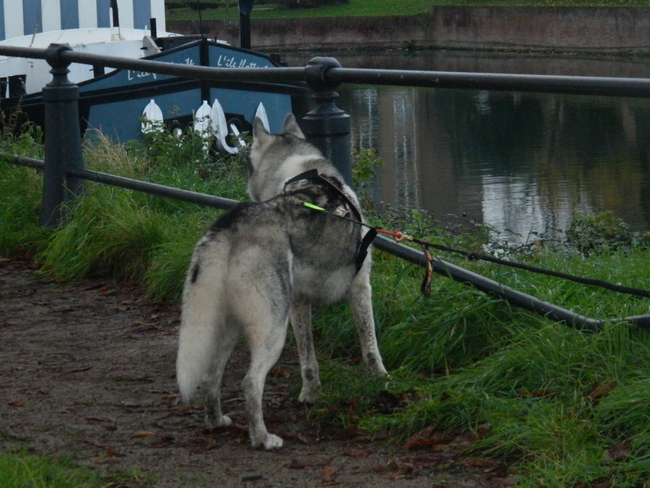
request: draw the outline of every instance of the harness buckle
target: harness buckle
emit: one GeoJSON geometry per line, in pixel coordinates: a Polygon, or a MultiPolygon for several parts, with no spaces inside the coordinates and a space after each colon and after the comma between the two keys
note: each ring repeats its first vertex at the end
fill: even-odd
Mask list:
{"type": "Polygon", "coordinates": [[[333,213],[337,216],[340,217],[349,217],[351,213],[351,211],[348,205],[344,203],[343,203],[336,208],[333,213]]]}

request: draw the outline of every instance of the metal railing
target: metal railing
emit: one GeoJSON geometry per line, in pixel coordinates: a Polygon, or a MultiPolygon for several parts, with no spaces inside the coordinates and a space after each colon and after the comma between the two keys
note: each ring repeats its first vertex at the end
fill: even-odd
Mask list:
{"type": "MultiPolygon", "coordinates": [[[[44,59],[51,65],[53,80],[42,90],[45,107],[45,162],[19,157],[11,157],[15,163],[44,169],[42,225],[56,227],[64,220],[64,204],[82,191],[84,179],[224,209],[237,205],[236,201],[87,170],[83,168],[78,108],[78,88],[66,78],[71,62],[215,81],[249,81],[286,83],[305,82],[312,91],[315,108],[303,117],[301,126],[308,140],[320,148],[335,164],[347,180],[351,182],[350,129],[350,116],[336,106],[336,88],[343,83],[429,87],[461,89],[515,91],[632,97],[650,97],[650,79],[532,75],[343,68],[335,58],[315,57],[305,67],[249,68],[218,68],[182,65],[139,59],[134,59],[75,52],[68,45],[52,44],[46,49],[6,46],[0,46],[0,55],[44,59]]],[[[435,272],[506,300],[510,303],[584,330],[595,331],[602,327],[605,321],[585,317],[500,284],[447,262],[437,260],[433,263],[435,272]]],[[[378,236],[372,246],[421,266],[426,264],[424,253],[378,236]]],[[[650,326],[650,316],[621,318],[645,328],[650,326]]]]}

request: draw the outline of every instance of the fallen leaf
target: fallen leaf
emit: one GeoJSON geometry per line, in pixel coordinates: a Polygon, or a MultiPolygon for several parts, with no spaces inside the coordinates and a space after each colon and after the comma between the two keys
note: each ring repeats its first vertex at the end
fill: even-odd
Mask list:
{"type": "Polygon", "coordinates": [[[81,367],[67,371],[70,373],[75,373],[84,372],[89,370],[92,369],[92,366],[83,366],[81,367]]]}
{"type": "Polygon", "coordinates": [[[255,481],[263,480],[264,476],[261,474],[252,474],[254,475],[249,475],[241,477],[241,482],[244,483],[255,481]]]}
{"type": "Polygon", "coordinates": [[[106,453],[108,456],[117,457],[122,457],[123,455],[119,453],[115,447],[111,446],[109,447],[108,448],[106,453]]]}
{"type": "Polygon", "coordinates": [[[474,434],[469,432],[460,435],[455,438],[452,443],[453,445],[464,449],[472,445],[479,438],[474,434]]]}
{"type": "Polygon", "coordinates": [[[486,459],[482,459],[478,458],[480,459],[471,459],[464,462],[465,467],[470,467],[483,468],[483,469],[491,467],[494,463],[493,461],[486,459]]]}
{"type": "Polygon", "coordinates": [[[506,465],[498,460],[477,458],[469,460],[463,463],[467,467],[481,468],[483,472],[487,474],[489,478],[506,478],[508,475],[508,469],[506,465]]]}
{"type": "Polygon", "coordinates": [[[100,422],[111,423],[115,423],[115,420],[111,418],[105,417],[87,416],[89,417],[85,417],[86,422],[100,422]]]}
{"type": "Polygon", "coordinates": [[[305,434],[301,433],[300,433],[288,432],[290,433],[285,433],[285,436],[288,438],[294,439],[307,445],[311,444],[310,440],[309,439],[305,434]]]}
{"type": "Polygon", "coordinates": [[[139,438],[151,437],[155,436],[155,434],[151,432],[144,431],[140,431],[133,434],[131,436],[132,439],[139,438]]]}
{"type": "Polygon", "coordinates": [[[121,401],[119,405],[126,408],[141,408],[142,406],[142,404],[132,402],[128,401],[121,401]]]}
{"type": "Polygon", "coordinates": [[[97,447],[102,448],[105,446],[95,439],[89,438],[88,438],[84,440],[85,443],[94,447],[97,447]]]}
{"type": "Polygon", "coordinates": [[[305,469],[308,465],[308,463],[294,459],[292,459],[288,466],[289,469],[297,469],[295,470],[301,469],[305,469]]]}
{"type": "Polygon", "coordinates": [[[599,384],[595,389],[590,392],[587,396],[596,400],[599,400],[608,395],[613,391],[620,385],[615,381],[605,380],[599,384]]]}
{"type": "Polygon", "coordinates": [[[625,460],[631,453],[631,448],[629,445],[621,443],[611,447],[604,454],[602,459],[606,462],[619,462],[625,460]]]}
{"type": "Polygon", "coordinates": [[[499,463],[494,466],[490,468],[485,471],[490,477],[499,478],[507,478],[509,473],[508,472],[508,466],[503,463],[499,463]]]}
{"type": "Polygon", "coordinates": [[[335,481],[338,475],[338,473],[336,469],[332,468],[325,468],[322,473],[322,481],[325,483],[331,483],[335,481]]]}
{"type": "Polygon", "coordinates": [[[513,486],[514,482],[511,478],[507,477],[503,478],[493,479],[489,481],[489,488],[510,488],[513,486]]]}
{"type": "Polygon", "coordinates": [[[415,469],[415,465],[413,463],[401,461],[399,458],[393,458],[388,461],[388,467],[394,471],[398,471],[406,474],[412,473],[415,469]]]}
{"type": "Polygon", "coordinates": [[[291,376],[291,371],[289,370],[277,368],[269,371],[269,376],[274,377],[279,377],[290,378],[291,376]]]}
{"type": "Polygon", "coordinates": [[[408,451],[412,451],[416,449],[424,449],[431,446],[436,443],[434,436],[436,425],[431,425],[424,429],[408,438],[404,446],[408,451]]]}
{"type": "Polygon", "coordinates": [[[12,401],[14,402],[9,402],[9,406],[16,407],[22,407],[26,406],[26,403],[23,401],[12,401]]]}
{"type": "Polygon", "coordinates": [[[344,455],[349,457],[358,458],[366,458],[377,451],[377,449],[355,449],[357,450],[352,450],[344,452],[344,455]]]}

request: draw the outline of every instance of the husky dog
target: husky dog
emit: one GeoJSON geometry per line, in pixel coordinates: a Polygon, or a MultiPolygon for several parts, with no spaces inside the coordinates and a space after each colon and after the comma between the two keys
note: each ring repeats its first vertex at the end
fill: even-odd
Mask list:
{"type": "Polygon", "coordinates": [[[253,126],[253,140],[249,153],[250,162],[248,192],[254,203],[244,203],[219,218],[207,231],[195,247],[184,286],[177,366],[177,380],[183,400],[191,401],[199,385],[203,391],[208,422],[213,426],[231,425],[231,419],[223,415],[220,403],[220,390],[224,369],[239,337],[244,335],[250,349],[250,366],[242,384],[252,445],[269,450],[282,447],[282,438],[267,432],[262,413],[262,396],[266,375],[281,355],[289,320],[292,325],[298,349],[303,384],[299,399],[303,402],[315,402],[321,386],[311,327],[311,307],[326,305],[347,296],[355,319],[364,359],[369,373],[377,375],[386,375],[376,341],[369,278],[371,264],[369,254],[364,257],[362,241],[367,229],[352,221],[361,219],[357,197],[332,164],[316,147],[307,142],[293,115],[288,114],[281,135],[271,135],[256,117],[253,126]],[[326,212],[307,207],[304,202],[323,208],[326,212]],[[360,247],[363,256],[357,258],[360,247]]]}

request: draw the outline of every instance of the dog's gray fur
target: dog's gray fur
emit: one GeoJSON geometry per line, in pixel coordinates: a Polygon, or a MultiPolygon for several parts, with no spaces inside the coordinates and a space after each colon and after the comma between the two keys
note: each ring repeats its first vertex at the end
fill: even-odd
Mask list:
{"type": "Polygon", "coordinates": [[[360,225],[304,207],[303,200],[335,212],[345,201],[335,190],[320,182],[300,180],[285,187],[286,181],[312,168],[330,179],[358,207],[357,196],[343,181],[342,176],[317,148],[307,142],[293,115],[288,114],[281,135],[270,135],[258,119],[254,121],[248,191],[254,203],[243,204],[218,219],[197,243],[185,281],[177,363],[177,380],[182,398],[189,402],[202,384],[209,424],[214,426],[229,425],[232,421],[221,412],[220,389],[224,369],[240,334],[246,337],[251,353],[251,363],[243,382],[251,442],[254,447],[279,448],[283,442],[280,437],[268,433],[262,417],[262,393],[267,374],[279,357],[284,345],[288,321],[292,324],[299,354],[303,384],[299,400],[312,403],[317,397],[321,386],[311,330],[311,307],[325,305],[347,296],[355,319],[365,362],[370,374],[386,375],[376,341],[369,278],[371,264],[369,253],[358,272],[355,262],[360,240],[365,230],[360,225]]]}

